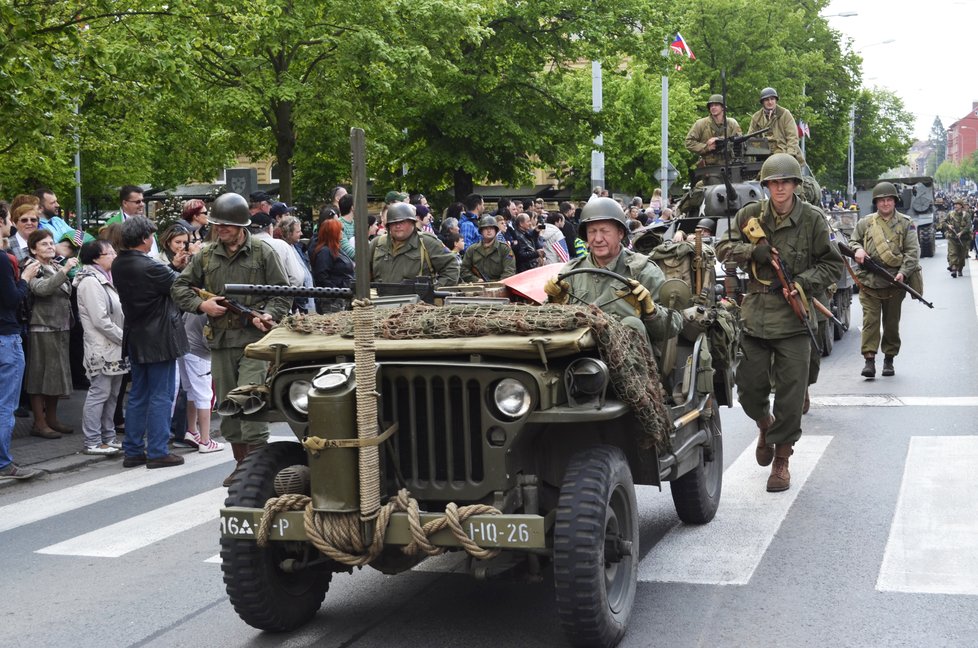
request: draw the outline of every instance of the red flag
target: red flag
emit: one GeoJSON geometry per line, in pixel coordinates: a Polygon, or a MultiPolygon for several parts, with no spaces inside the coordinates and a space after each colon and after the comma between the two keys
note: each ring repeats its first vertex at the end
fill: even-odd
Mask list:
{"type": "Polygon", "coordinates": [[[687,56],[690,60],[695,60],[696,58],[690,47],[688,45],[683,37],[677,32],[674,40],[670,45],[670,49],[674,52],[678,54],[687,56]]]}

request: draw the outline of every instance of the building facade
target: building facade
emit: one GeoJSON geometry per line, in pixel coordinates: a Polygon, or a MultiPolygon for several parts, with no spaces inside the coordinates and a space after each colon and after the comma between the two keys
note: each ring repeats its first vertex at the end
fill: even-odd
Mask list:
{"type": "Polygon", "coordinates": [[[978,148],[978,102],[973,102],[971,111],[965,116],[950,125],[947,130],[947,152],[946,159],[956,164],[960,164],[964,160],[970,157],[978,148]]]}

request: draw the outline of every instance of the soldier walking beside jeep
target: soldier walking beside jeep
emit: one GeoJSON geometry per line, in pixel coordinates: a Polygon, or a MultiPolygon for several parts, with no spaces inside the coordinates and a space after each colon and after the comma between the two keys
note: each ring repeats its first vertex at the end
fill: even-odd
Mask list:
{"type": "Polygon", "coordinates": [[[860,286],[859,297],[863,312],[861,351],[866,362],[860,375],[871,379],[876,375],[875,356],[880,347],[884,354],[882,376],[894,376],[894,358],[899,352],[901,344],[899,326],[905,291],[892,285],[879,275],[870,272],[862,266],[868,257],[876,261],[900,282],[904,282],[922,294],[922,278],[919,265],[920,249],[916,229],[911,218],[896,211],[897,190],[891,182],[877,183],[872,192],[873,204],[877,211],[859,220],[855,226],[849,244],[859,265],[855,272],[860,286]]]}

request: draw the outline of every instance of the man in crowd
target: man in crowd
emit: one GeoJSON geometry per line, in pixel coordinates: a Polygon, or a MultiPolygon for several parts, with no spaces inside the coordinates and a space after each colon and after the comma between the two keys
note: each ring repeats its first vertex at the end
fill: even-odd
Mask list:
{"type": "Polygon", "coordinates": [[[921,292],[923,288],[919,262],[920,252],[916,229],[911,218],[896,211],[895,206],[898,195],[894,185],[885,181],[877,184],[871,193],[876,212],[862,218],[857,222],[850,238],[849,247],[853,249],[857,263],[856,274],[860,286],[859,297],[863,312],[861,351],[866,361],[861,375],[871,379],[876,375],[875,355],[881,347],[884,354],[882,376],[895,375],[894,360],[901,347],[899,328],[903,300],[906,295],[904,290],[892,286],[883,278],[861,267],[868,256],[874,259],[899,281],[904,281],[921,292]]]}
{"type": "Polygon", "coordinates": [[[963,199],[955,199],[953,205],[954,209],[948,214],[944,223],[944,230],[947,243],[947,255],[948,269],[952,277],[963,276],[963,269],[968,256],[973,234],[971,222],[971,218],[966,209],[963,199]]]}
{"type": "Polygon", "coordinates": [[[304,267],[293,247],[283,240],[274,238],[272,234],[274,223],[271,216],[259,211],[251,216],[251,224],[248,228],[253,238],[266,244],[275,252],[282,267],[286,273],[288,284],[296,287],[303,286],[305,271],[304,267]]]}
{"type": "Polygon", "coordinates": [[[814,326],[815,316],[806,296],[820,294],[826,286],[837,279],[842,269],[841,253],[830,240],[828,225],[821,211],[795,195],[795,190],[802,182],[800,165],[791,155],[781,153],[770,156],[761,167],[760,181],[770,194],[770,199],[750,204],[739,210],[731,227],[717,246],[718,258],[735,261],[749,276],[747,294],[742,305],[744,332],[741,344],[743,356],[736,373],[739,398],[745,412],[759,427],[759,436],[755,455],[759,466],[773,465],[767,483],[767,492],[783,491],[790,487],[789,458],[802,433],[801,422],[805,391],[808,384],[811,343],[806,325],[794,312],[788,298],[800,298],[809,314],[809,323],[814,326]],[[772,262],[781,250],[787,255],[781,261],[792,277],[794,286],[781,285],[772,262]],[[770,402],[772,387],[774,392],[773,415],[770,402]]]}
{"type": "Polygon", "coordinates": [[[122,249],[112,266],[113,281],[118,291],[125,320],[123,329],[124,353],[128,354],[131,366],[131,384],[126,412],[125,436],[123,441],[124,467],[131,467],[145,464],[147,468],[162,468],[184,464],[183,458],[168,452],[171,414],[176,390],[176,359],[190,351],[182,318],[170,295],[171,288],[178,275],[169,267],[159,262],[150,254],[156,226],[145,217],[136,215],[122,222],[122,249]]]}
{"type": "MultiPolygon", "coordinates": [[[[109,217],[100,229],[100,232],[110,226],[116,223],[122,223],[131,218],[143,215],[145,204],[143,190],[137,186],[131,185],[126,185],[121,188],[119,193],[121,206],[119,211],[109,217]]],[[[159,250],[155,235],[152,240],[151,253],[154,257],[159,255],[159,250]]]]}
{"type": "Polygon", "coordinates": [[[471,194],[467,196],[463,202],[465,209],[459,220],[460,233],[463,239],[465,248],[478,243],[480,239],[479,228],[478,224],[484,210],[484,201],[482,196],[478,194],[471,194]]]}
{"type": "Polygon", "coordinates": [[[264,191],[254,191],[249,196],[249,211],[252,217],[259,212],[267,215],[270,214],[271,206],[274,201],[271,195],[264,191]]]}
{"type": "Polygon", "coordinates": [[[535,220],[528,214],[524,212],[518,214],[514,222],[514,227],[510,228],[513,239],[512,247],[516,261],[516,272],[519,273],[539,266],[544,254],[543,250],[538,248],[533,224],[535,220]]]}
{"type": "Polygon", "coordinates": [[[497,239],[499,229],[495,217],[487,215],[480,220],[479,227],[481,240],[479,244],[468,247],[464,253],[461,269],[461,277],[464,282],[480,282],[497,281],[515,274],[515,258],[509,245],[497,239]]]}
{"type": "Polygon", "coordinates": [[[295,212],[295,207],[291,207],[286,204],[287,203],[275,201],[277,202],[272,202],[269,208],[268,215],[272,218],[275,227],[279,226],[280,222],[282,218],[295,212]]]}
{"type": "MultiPolygon", "coordinates": [[[[205,332],[212,353],[212,371],[217,401],[222,402],[233,388],[253,384],[262,384],[266,378],[267,362],[244,357],[244,346],[260,339],[275,322],[289,312],[291,299],[287,297],[235,297],[239,301],[262,314],[247,320],[229,311],[220,296],[203,300],[193,289],[204,289],[216,295],[223,295],[226,283],[243,283],[288,285],[286,274],[272,248],[251,236],[247,229],[251,219],[248,202],[239,194],[227,193],[217,198],[208,217],[218,239],[192,258],[173,286],[173,297],[182,310],[192,313],[203,312],[209,317],[205,332]]],[[[266,422],[244,421],[230,417],[221,417],[221,434],[231,445],[234,458],[239,466],[250,451],[267,443],[268,427],[266,422]]],[[[234,471],[223,482],[228,487],[234,478],[234,471]]]]}
{"type": "Polygon", "coordinates": [[[416,230],[417,217],[415,207],[402,201],[390,205],[387,215],[388,234],[378,236],[371,241],[369,253],[371,281],[397,284],[408,281],[414,281],[422,277],[429,277],[436,288],[457,285],[459,278],[459,265],[457,257],[435,236],[416,230]]]}
{"type": "Polygon", "coordinates": [[[685,145],[688,150],[700,156],[702,165],[717,165],[723,163],[722,151],[717,150],[717,139],[742,135],[742,129],[734,118],[725,117],[725,106],[722,95],[714,94],[709,97],[707,108],[710,114],[694,122],[685,139],[685,145]]]}
{"type": "Polygon", "coordinates": [[[60,217],[60,206],[55,193],[49,189],[43,188],[36,191],[34,195],[38,198],[41,211],[40,221],[37,226],[42,229],[51,229],[53,236],[55,242],[61,241],[65,234],[74,235],[75,231],[74,226],[68,223],[60,217]]]}
{"type": "Polygon", "coordinates": [[[792,114],[785,108],[778,105],[779,96],[773,87],[766,87],[760,93],[761,108],[752,117],[749,128],[749,133],[766,128],[771,128],[763,134],[768,141],[771,153],[786,153],[794,157],[802,166],[806,163],[800,148],[797,126],[792,114]]]}

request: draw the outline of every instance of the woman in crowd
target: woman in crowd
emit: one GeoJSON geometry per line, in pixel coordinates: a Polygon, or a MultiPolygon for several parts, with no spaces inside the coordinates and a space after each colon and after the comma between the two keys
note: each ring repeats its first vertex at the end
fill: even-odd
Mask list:
{"type": "Polygon", "coordinates": [[[178,273],[182,271],[189,261],[192,255],[200,250],[200,243],[191,244],[191,232],[183,222],[178,221],[167,228],[160,239],[159,244],[160,249],[159,260],[172,268],[178,273]]]}
{"type": "Polygon", "coordinates": [[[65,260],[63,265],[56,260],[56,249],[50,230],[36,230],[29,236],[28,245],[33,262],[39,264],[37,276],[29,282],[33,300],[30,323],[30,355],[26,377],[26,390],[30,397],[34,420],[32,435],[50,439],[60,438],[62,434],[71,434],[74,430],[58,421],[57,410],[59,398],[71,394],[72,384],[68,353],[71,312],[70,304],[71,286],[67,275],[79,263],[76,257],[65,260]]]}
{"type": "Polygon", "coordinates": [[[23,263],[29,254],[27,240],[31,233],[39,228],[40,210],[38,202],[31,203],[20,200],[23,196],[18,196],[10,207],[9,211],[15,231],[11,235],[9,240],[8,249],[12,252],[19,263],[23,263]]]}
{"type": "Polygon", "coordinates": [[[122,339],[124,319],[118,293],[112,282],[111,267],[117,253],[107,240],[85,242],[79,253],[79,259],[83,266],[74,279],[80,318],[84,332],[84,367],[90,383],[83,410],[82,425],[85,446],[84,453],[94,455],[112,455],[121,452],[121,444],[116,439],[114,415],[124,374],[129,370],[128,360],[122,357],[122,339]]]}
{"type": "Polygon", "coordinates": [[[208,232],[208,211],[204,202],[198,199],[191,199],[185,203],[181,215],[181,222],[189,232],[190,245],[199,247],[206,239],[208,232]]]}
{"type": "MultiPolygon", "coordinates": [[[[336,218],[322,222],[319,232],[319,237],[313,250],[311,262],[314,286],[321,287],[352,288],[354,274],[354,266],[352,260],[341,252],[339,245],[342,232],[342,225],[336,218]]],[[[337,312],[346,309],[349,300],[341,298],[316,299],[316,308],[319,313],[337,312]]]]}

